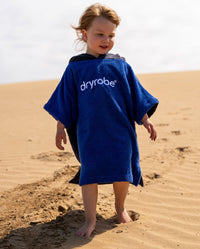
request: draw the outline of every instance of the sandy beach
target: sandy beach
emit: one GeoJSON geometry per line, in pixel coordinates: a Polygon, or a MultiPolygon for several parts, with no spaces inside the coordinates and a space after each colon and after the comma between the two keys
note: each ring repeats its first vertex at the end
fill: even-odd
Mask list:
{"type": "Polygon", "coordinates": [[[80,165],[73,154],[71,147],[67,144],[64,152],[60,152],[54,145],[56,121],[42,109],[46,102],[58,83],[57,80],[0,85],[0,181],[0,248],[29,249],[70,249],[74,248],[93,249],[184,249],[200,249],[200,169],[199,165],[200,153],[200,114],[199,110],[200,88],[200,71],[185,72],[148,74],[137,75],[143,86],[159,99],[160,103],[157,110],[152,119],[157,128],[158,138],[156,142],[151,142],[145,129],[141,126],[137,126],[138,141],[140,149],[141,165],[145,187],[138,187],[130,186],[126,204],[133,221],[128,224],[117,224],[115,216],[113,191],[111,185],[104,185],[99,187],[99,195],[97,211],[97,228],[90,239],[79,238],[73,234],[84,221],[83,205],[81,195],[81,188],[77,185],[67,183],[75,175],[80,165]]]}

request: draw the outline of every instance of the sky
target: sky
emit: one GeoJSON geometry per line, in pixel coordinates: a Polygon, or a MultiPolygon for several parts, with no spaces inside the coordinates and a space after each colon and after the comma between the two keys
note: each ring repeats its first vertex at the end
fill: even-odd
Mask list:
{"type": "MultiPolygon", "coordinates": [[[[90,5],[97,2],[92,0],[76,0],[72,1],[62,0],[36,0],[32,1],[22,0],[0,0],[1,7],[0,10],[0,83],[9,83],[25,81],[56,79],[61,77],[69,60],[73,55],[84,52],[77,49],[81,47],[75,45],[76,35],[70,25],[77,25],[80,17],[84,10],[90,5]]],[[[107,5],[116,10],[122,20],[120,25],[117,30],[115,45],[111,53],[118,53],[126,58],[127,62],[131,65],[136,73],[148,73],[193,70],[200,70],[200,34],[199,30],[200,18],[200,0],[130,0],[108,0],[99,2],[107,5]]]]}

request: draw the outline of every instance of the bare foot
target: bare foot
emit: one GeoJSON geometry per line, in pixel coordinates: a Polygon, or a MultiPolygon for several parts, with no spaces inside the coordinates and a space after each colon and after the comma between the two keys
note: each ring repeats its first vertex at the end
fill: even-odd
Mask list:
{"type": "Polygon", "coordinates": [[[75,234],[78,236],[82,237],[89,238],[91,234],[94,230],[95,228],[96,222],[86,222],[75,234]]]}
{"type": "Polygon", "coordinates": [[[119,223],[127,223],[131,222],[131,219],[129,215],[126,210],[126,209],[121,210],[123,211],[119,210],[115,210],[117,211],[117,215],[119,223]]]}

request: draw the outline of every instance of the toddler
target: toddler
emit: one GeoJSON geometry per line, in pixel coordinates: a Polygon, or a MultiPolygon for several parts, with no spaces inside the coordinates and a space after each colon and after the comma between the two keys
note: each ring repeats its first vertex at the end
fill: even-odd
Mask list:
{"type": "Polygon", "coordinates": [[[141,171],[139,163],[139,154],[135,129],[135,122],[144,126],[150,134],[151,140],[155,140],[157,135],[154,125],[149,118],[154,112],[158,104],[158,100],[145,90],[136,77],[131,67],[121,56],[108,53],[114,45],[116,29],[120,22],[120,19],[116,12],[108,7],[98,4],[94,4],[86,9],[81,18],[77,27],[73,27],[76,31],[79,39],[86,44],[86,53],[75,56],[71,58],[59,84],[49,100],[44,107],[57,121],[56,146],[63,151],[64,148],[62,143],[66,144],[66,134],[65,129],[69,131],[71,143],[81,164],[80,178],[79,183],[82,188],[82,195],[85,213],[85,224],[75,233],[79,236],[84,237],[89,237],[95,228],[96,222],[96,210],[98,190],[98,184],[113,184],[115,199],[115,207],[119,223],[126,223],[130,222],[130,218],[124,206],[125,201],[130,183],[136,186],[141,182],[141,171]]]}

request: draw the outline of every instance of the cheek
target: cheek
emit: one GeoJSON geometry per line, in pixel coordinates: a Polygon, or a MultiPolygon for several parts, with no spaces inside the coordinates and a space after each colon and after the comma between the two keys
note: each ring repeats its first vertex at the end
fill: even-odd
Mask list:
{"type": "Polygon", "coordinates": [[[94,38],[96,37],[89,37],[88,42],[88,43],[93,44],[94,44],[98,41],[94,38]]]}
{"type": "Polygon", "coordinates": [[[114,44],[115,40],[113,38],[110,42],[110,45],[113,46],[114,46],[114,44]]]}
{"type": "Polygon", "coordinates": [[[110,41],[113,45],[115,41],[115,37],[114,37],[110,39],[110,41]]]}

